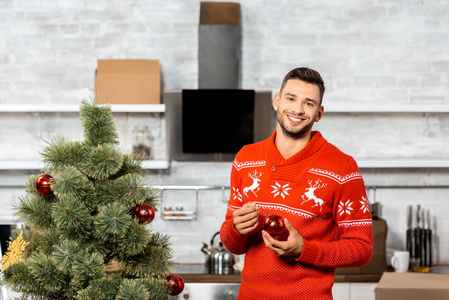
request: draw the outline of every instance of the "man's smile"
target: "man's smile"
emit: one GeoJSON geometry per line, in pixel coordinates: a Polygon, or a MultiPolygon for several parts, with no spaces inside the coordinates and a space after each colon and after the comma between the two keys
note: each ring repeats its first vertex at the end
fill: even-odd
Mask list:
{"type": "Polygon", "coordinates": [[[294,123],[301,123],[306,120],[306,118],[299,116],[295,116],[287,114],[288,115],[286,115],[289,120],[294,123]]]}

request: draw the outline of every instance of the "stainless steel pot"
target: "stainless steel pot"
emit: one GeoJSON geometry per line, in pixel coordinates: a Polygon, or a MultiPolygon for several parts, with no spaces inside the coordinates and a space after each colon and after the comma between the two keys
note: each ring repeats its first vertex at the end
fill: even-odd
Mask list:
{"type": "Polygon", "coordinates": [[[233,266],[235,262],[235,256],[226,249],[223,245],[221,240],[216,248],[214,245],[214,239],[221,232],[216,232],[212,237],[210,243],[210,247],[205,243],[203,243],[203,248],[202,246],[201,251],[207,254],[206,263],[208,267],[211,274],[229,274],[233,273],[233,266]]]}

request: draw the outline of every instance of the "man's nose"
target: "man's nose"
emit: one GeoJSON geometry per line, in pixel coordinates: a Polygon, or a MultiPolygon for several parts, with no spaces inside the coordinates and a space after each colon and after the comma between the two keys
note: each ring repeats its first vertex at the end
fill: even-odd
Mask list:
{"type": "Polygon", "coordinates": [[[305,110],[305,106],[304,103],[297,102],[297,104],[296,102],[293,108],[295,113],[299,115],[300,115],[304,114],[305,110]]]}

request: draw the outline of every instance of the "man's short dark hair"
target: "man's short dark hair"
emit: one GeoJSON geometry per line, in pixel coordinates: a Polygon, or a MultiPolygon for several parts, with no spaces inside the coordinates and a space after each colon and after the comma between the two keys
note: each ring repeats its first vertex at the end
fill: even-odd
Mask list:
{"type": "Polygon", "coordinates": [[[293,79],[301,80],[302,81],[308,83],[317,85],[319,89],[320,93],[320,105],[322,102],[323,97],[325,90],[324,83],[320,74],[316,71],[312,69],[304,67],[300,67],[292,70],[286,74],[284,78],[281,86],[280,93],[282,93],[282,91],[286,84],[288,80],[293,79]]]}

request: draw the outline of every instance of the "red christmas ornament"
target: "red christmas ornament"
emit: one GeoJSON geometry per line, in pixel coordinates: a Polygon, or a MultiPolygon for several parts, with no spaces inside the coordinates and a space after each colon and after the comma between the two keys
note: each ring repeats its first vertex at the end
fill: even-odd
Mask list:
{"type": "Polygon", "coordinates": [[[155,212],[152,206],[148,204],[144,203],[143,203],[139,205],[134,209],[134,215],[139,219],[140,223],[149,223],[153,220],[155,216],[155,212]]]}
{"type": "Polygon", "coordinates": [[[174,274],[170,274],[166,279],[168,282],[170,286],[170,292],[169,294],[174,296],[177,295],[178,295],[183,291],[184,287],[184,281],[182,277],[178,275],[174,274]]]}
{"type": "Polygon", "coordinates": [[[281,233],[285,228],[284,220],[281,216],[277,215],[270,215],[265,217],[264,230],[270,234],[270,235],[275,236],[281,233]]]}
{"type": "Polygon", "coordinates": [[[47,174],[43,174],[38,177],[35,182],[35,187],[39,194],[46,196],[50,195],[52,192],[50,188],[50,183],[53,182],[53,177],[47,174]]]}

